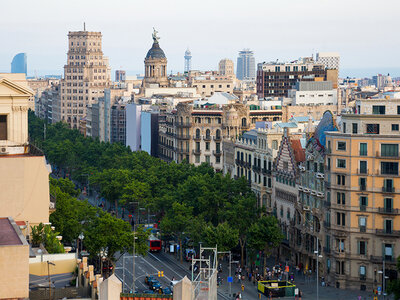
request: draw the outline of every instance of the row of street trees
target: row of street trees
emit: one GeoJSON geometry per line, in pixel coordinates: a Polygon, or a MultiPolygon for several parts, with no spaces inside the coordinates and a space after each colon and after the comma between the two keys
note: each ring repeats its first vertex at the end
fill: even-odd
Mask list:
{"type": "MultiPolygon", "coordinates": [[[[62,123],[47,126],[45,139],[43,130],[44,122],[30,113],[29,121],[31,140],[44,151],[48,159],[61,176],[67,175],[74,180],[84,184],[89,175],[90,186],[94,188],[117,209],[118,205],[128,207],[130,203],[139,203],[139,207],[145,207],[155,214],[160,223],[163,234],[175,238],[181,246],[180,256],[182,260],[182,242],[189,240],[194,246],[200,242],[208,246],[217,246],[222,251],[228,251],[240,244],[242,263],[245,247],[254,252],[261,251],[267,254],[280,243],[283,237],[275,217],[263,215],[257,207],[256,198],[244,178],[235,180],[216,172],[207,163],[198,167],[185,163],[177,164],[173,162],[168,164],[143,152],[131,152],[129,148],[117,143],[112,144],[85,137],[76,130],[72,130],[62,123]]],[[[75,202],[77,209],[71,208],[77,215],[82,208],[75,202]]],[[[77,229],[71,233],[75,239],[79,230],[77,229]]],[[[87,212],[82,215],[87,217],[91,212],[87,212]]],[[[63,231],[58,226],[56,230],[63,231]]]]}

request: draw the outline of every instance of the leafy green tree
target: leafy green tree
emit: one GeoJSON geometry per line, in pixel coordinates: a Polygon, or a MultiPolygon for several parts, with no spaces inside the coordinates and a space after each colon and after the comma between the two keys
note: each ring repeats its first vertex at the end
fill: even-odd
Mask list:
{"type": "Polygon", "coordinates": [[[60,241],[56,238],[61,234],[59,232],[55,232],[52,230],[50,225],[45,225],[42,223],[38,224],[40,225],[35,226],[31,226],[32,240],[32,242],[33,246],[38,247],[42,244],[50,254],[59,253],[64,253],[64,248],[60,241]]]}
{"type": "MultiPolygon", "coordinates": [[[[110,214],[101,212],[99,216],[92,221],[84,230],[85,239],[84,240],[84,244],[92,257],[100,257],[102,252],[108,261],[114,265],[117,259],[116,256],[117,252],[122,254],[126,252],[132,253],[133,249],[134,236],[130,224],[120,219],[111,216],[110,214]]],[[[142,229],[138,229],[136,233],[136,254],[145,255],[147,251],[147,242],[148,233],[142,229]]]]}
{"type": "Polygon", "coordinates": [[[80,190],[75,188],[75,185],[71,180],[62,178],[58,179],[58,180],[51,177],[50,178],[50,185],[56,186],[59,187],[62,192],[70,195],[73,197],[78,197],[80,193],[80,190]]]}
{"type": "Polygon", "coordinates": [[[237,245],[238,241],[239,234],[238,229],[232,228],[231,225],[226,222],[218,224],[215,228],[213,225],[208,225],[205,229],[204,234],[204,238],[206,245],[210,247],[214,247],[217,245],[219,251],[229,251],[237,245]]]}
{"type": "MultiPolygon", "coordinates": [[[[400,298],[400,279],[389,281],[387,289],[388,294],[393,294],[395,300],[399,300],[400,298]]],[[[397,271],[400,272],[400,255],[397,259],[397,265],[396,263],[397,271]]]]}
{"type": "Polygon", "coordinates": [[[252,224],[249,230],[249,235],[248,242],[250,247],[256,250],[264,252],[264,276],[266,272],[266,259],[269,254],[271,250],[279,246],[284,237],[278,225],[277,219],[273,216],[263,216],[256,221],[256,222],[252,224]]]}
{"type": "Polygon", "coordinates": [[[169,211],[167,213],[160,223],[161,230],[166,234],[172,235],[172,236],[176,237],[179,243],[180,253],[180,261],[183,262],[182,247],[182,241],[189,226],[192,221],[192,213],[193,209],[184,204],[176,202],[172,205],[172,209],[169,211]]]}
{"type": "Polygon", "coordinates": [[[105,170],[96,174],[90,178],[91,183],[96,184],[100,187],[100,194],[109,201],[114,203],[115,208],[116,216],[118,216],[118,202],[121,198],[124,188],[127,184],[131,182],[131,172],[127,170],[123,169],[105,169],[105,170]]]}
{"type": "Polygon", "coordinates": [[[149,185],[145,182],[140,182],[139,180],[133,179],[123,187],[123,189],[120,203],[125,204],[131,202],[138,202],[141,204],[147,204],[151,203],[151,189],[149,185]]]}

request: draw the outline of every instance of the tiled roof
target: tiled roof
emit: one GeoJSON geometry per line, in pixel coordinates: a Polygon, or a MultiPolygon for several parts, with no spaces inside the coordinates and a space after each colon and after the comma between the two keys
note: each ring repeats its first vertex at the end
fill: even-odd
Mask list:
{"type": "Polygon", "coordinates": [[[297,163],[305,161],[305,149],[302,147],[300,139],[295,139],[291,138],[290,141],[294,156],[297,163]]]}

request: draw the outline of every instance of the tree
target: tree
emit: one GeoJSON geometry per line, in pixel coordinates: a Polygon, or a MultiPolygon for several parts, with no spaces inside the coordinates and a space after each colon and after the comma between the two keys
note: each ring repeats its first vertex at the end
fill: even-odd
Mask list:
{"type": "Polygon", "coordinates": [[[96,174],[90,178],[90,183],[97,184],[100,188],[100,194],[112,203],[114,202],[116,216],[118,216],[118,202],[122,195],[124,187],[131,181],[131,173],[129,170],[121,169],[107,169],[103,171],[96,174]]]}
{"type": "Polygon", "coordinates": [[[73,197],[78,197],[80,193],[80,190],[75,188],[75,185],[71,180],[67,179],[59,178],[61,179],[55,179],[51,177],[50,178],[50,185],[59,187],[62,192],[70,195],[73,197]]]}
{"type": "MultiPolygon", "coordinates": [[[[397,279],[390,281],[388,284],[387,290],[388,294],[393,294],[395,300],[399,300],[400,298],[400,279],[397,279]]],[[[396,263],[397,271],[400,272],[400,255],[397,259],[397,265],[396,263]]]]}
{"type": "Polygon", "coordinates": [[[270,251],[274,248],[279,246],[284,237],[278,225],[277,219],[273,216],[263,216],[252,224],[249,230],[249,237],[248,242],[250,247],[256,250],[264,252],[264,276],[266,273],[266,261],[267,255],[270,255],[270,251]]]}
{"type": "Polygon", "coordinates": [[[59,232],[55,232],[52,230],[50,225],[45,225],[42,223],[36,226],[31,226],[32,240],[32,246],[38,247],[42,244],[50,254],[59,253],[64,253],[64,248],[60,241],[56,238],[61,234],[59,232]]]}
{"type": "Polygon", "coordinates": [[[176,202],[172,206],[172,208],[161,221],[160,226],[162,230],[165,234],[169,234],[176,237],[179,243],[180,257],[180,261],[183,262],[182,247],[182,240],[189,226],[192,221],[192,213],[193,209],[184,204],[176,202]]]}
{"type": "Polygon", "coordinates": [[[238,241],[239,234],[238,229],[233,228],[226,222],[219,224],[215,227],[211,224],[206,227],[204,233],[204,240],[207,246],[211,247],[215,247],[217,245],[219,251],[228,251],[237,245],[238,241]]]}
{"type": "MultiPolygon", "coordinates": [[[[114,217],[107,213],[100,212],[100,215],[96,218],[85,228],[84,233],[85,237],[84,244],[89,252],[91,257],[100,257],[102,253],[106,258],[106,260],[114,265],[117,259],[115,256],[118,252],[122,254],[126,252],[132,253],[133,249],[134,234],[131,230],[130,224],[120,219],[114,217]]],[[[148,233],[142,229],[138,229],[136,233],[136,254],[145,255],[147,251],[147,241],[148,233]]]]}

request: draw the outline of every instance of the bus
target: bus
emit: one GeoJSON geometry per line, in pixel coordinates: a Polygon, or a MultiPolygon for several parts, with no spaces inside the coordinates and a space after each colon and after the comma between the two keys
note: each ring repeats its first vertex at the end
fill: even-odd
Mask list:
{"type": "Polygon", "coordinates": [[[150,234],[149,239],[148,237],[148,241],[149,251],[152,252],[160,252],[162,248],[162,243],[160,238],[155,236],[156,235],[150,234]]]}

